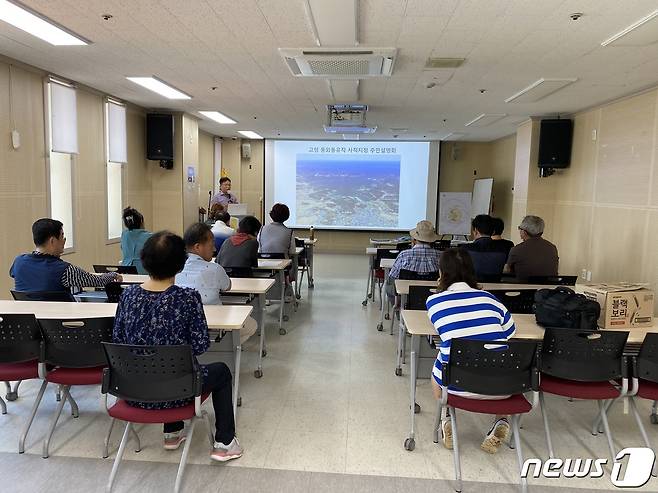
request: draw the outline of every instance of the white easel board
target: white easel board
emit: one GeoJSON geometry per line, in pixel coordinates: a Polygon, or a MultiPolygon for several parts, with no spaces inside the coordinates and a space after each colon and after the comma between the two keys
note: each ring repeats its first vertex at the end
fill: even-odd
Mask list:
{"type": "Polygon", "coordinates": [[[491,208],[491,202],[493,187],[493,178],[483,178],[481,179],[475,179],[473,183],[472,204],[472,217],[482,214],[489,215],[491,208]]]}

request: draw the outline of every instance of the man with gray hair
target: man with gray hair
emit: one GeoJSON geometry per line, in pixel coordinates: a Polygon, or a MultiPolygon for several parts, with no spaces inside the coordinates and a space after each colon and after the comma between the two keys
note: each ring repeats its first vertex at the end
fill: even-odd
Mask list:
{"type": "Polygon", "coordinates": [[[522,243],[511,248],[504,272],[513,274],[517,279],[522,280],[537,276],[557,276],[559,258],[556,246],[542,237],[545,224],[542,218],[532,215],[527,215],[518,227],[522,243]]]}

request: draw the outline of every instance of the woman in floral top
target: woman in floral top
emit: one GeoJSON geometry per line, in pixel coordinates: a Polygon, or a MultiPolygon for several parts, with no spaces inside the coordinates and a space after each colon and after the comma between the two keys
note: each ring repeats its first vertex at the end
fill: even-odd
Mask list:
{"type": "MultiPolygon", "coordinates": [[[[182,270],[187,257],[185,245],[182,238],[170,232],[162,231],[155,234],[147,240],[141,253],[142,263],[149,275],[149,280],[142,284],[129,287],[123,292],[116,314],[112,340],[117,343],[139,345],[191,345],[194,355],[203,354],[210,346],[207,324],[200,295],[196,290],[174,285],[175,275],[182,270]]],[[[232,403],[232,377],[229,369],[223,362],[202,365],[203,383],[203,393],[211,393],[216,421],[215,441],[211,456],[213,460],[226,461],[240,457],[244,451],[235,436],[235,426],[232,403]]],[[[164,449],[175,450],[185,441],[186,437],[183,432],[184,425],[183,421],[164,424],[164,449]]],[[[145,408],[168,408],[186,405],[184,400],[160,403],[130,402],[135,406],[145,408]]]]}

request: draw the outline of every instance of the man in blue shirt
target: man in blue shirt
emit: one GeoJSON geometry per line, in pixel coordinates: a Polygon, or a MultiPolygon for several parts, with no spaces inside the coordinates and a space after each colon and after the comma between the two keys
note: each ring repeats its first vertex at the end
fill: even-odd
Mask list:
{"type": "MultiPolygon", "coordinates": [[[[184,240],[188,256],[183,270],[176,275],[175,284],[182,287],[192,288],[199,292],[204,305],[221,305],[220,292],[229,291],[232,283],[223,267],[217,263],[211,261],[215,247],[214,236],[209,226],[203,223],[197,223],[189,227],[184,234],[184,240]]],[[[240,332],[241,343],[245,341],[257,331],[257,322],[249,316],[240,332]]]]}
{"type": "Polygon", "coordinates": [[[63,225],[60,221],[48,218],[36,220],[32,226],[33,240],[36,248],[32,253],[19,255],[14,261],[10,269],[10,275],[15,281],[15,290],[23,292],[40,292],[69,291],[85,287],[103,287],[113,281],[122,281],[122,277],[116,273],[111,273],[100,275],[91,274],[80,268],[64,261],[60,258],[64,251],[66,240],[63,229],[63,225]]]}
{"type": "Polygon", "coordinates": [[[391,299],[396,295],[394,281],[399,278],[401,269],[407,270],[422,274],[437,272],[439,271],[439,261],[440,251],[430,246],[440,238],[435,231],[434,226],[430,221],[424,220],[417,223],[417,227],[410,231],[410,235],[412,238],[412,248],[399,253],[389,273],[386,291],[391,299]]]}
{"type": "Polygon", "coordinates": [[[210,206],[212,207],[213,204],[218,203],[222,205],[226,209],[228,208],[228,204],[235,204],[239,203],[237,197],[230,192],[231,188],[231,182],[230,178],[226,177],[222,177],[219,182],[220,188],[220,192],[214,195],[211,200],[210,206]]]}

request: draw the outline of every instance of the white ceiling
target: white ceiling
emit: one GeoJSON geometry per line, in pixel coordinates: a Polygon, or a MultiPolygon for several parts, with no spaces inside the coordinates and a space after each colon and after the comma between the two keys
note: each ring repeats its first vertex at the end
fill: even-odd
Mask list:
{"type": "MultiPolygon", "coordinates": [[[[399,48],[393,77],[360,81],[360,102],[369,104],[368,124],[378,125],[379,130],[368,138],[382,140],[392,138],[391,128],[409,128],[400,139],[439,139],[453,132],[466,134],[461,140],[489,140],[515,132],[516,124],[528,117],[571,113],[658,84],[658,19],[652,20],[653,44],[601,47],[599,43],[656,9],[656,0],[359,0],[358,40],[362,46],[399,48]],[[505,99],[540,78],[578,77],[579,81],[535,103],[504,103],[505,99]],[[425,61],[429,57],[466,57],[466,62],[458,69],[424,70],[425,61]],[[463,127],[482,113],[503,113],[509,116],[485,127],[463,127]],[[584,12],[582,19],[572,22],[569,13],[584,12]]],[[[221,136],[237,136],[237,130],[254,130],[266,137],[299,138],[332,138],[322,131],[327,103],[332,103],[326,81],[292,77],[276,49],[316,45],[301,0],[23,0],[24,4],[93,42],[84,47],[54,47],[0,21],[0,50],[2,54],[146,107],[188,111],[219,110],[240,123],[226,127],[203,119],[201,128],[221,136]],[[124,76],[155,75],[194,97],[189,101],[171,102],[127,81],[124,76]],[[101,14],[112,14],[112,20],[103,21],[101,14]]]]}

